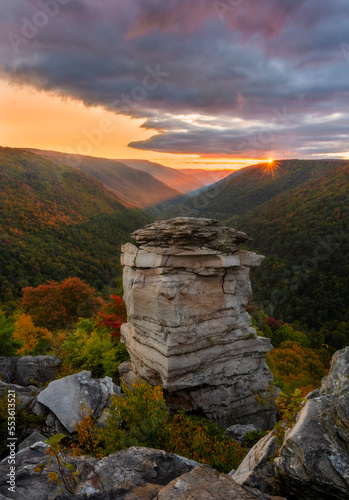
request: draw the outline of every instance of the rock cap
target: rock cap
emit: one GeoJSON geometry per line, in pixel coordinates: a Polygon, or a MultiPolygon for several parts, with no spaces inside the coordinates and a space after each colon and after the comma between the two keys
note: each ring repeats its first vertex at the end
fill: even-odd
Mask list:
{"type": "Polygon", "coordinates": [[[166,247],[187,248],[195,247],[206,248],[228,253],[232,252],[237,250],[237,245],[252,240],[246,234],[233,228],[220,226],[217,220],[212,219],[189,217],[179,217],[167,220],[160,220],[146,226],[134,232],[132,236],[135,240],[138,246],[166,247]]]}

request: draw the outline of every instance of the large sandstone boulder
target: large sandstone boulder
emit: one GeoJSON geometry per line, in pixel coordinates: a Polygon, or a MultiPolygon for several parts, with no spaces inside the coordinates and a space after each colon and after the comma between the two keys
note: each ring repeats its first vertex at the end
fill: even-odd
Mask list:
{"type": "Polygon", "coordinates": [[[59,366],[61,363],[58,358],[51,356],[25,356],[21,357],[0,357],[0,374],[3,382],[15,384],[26,387],[30,385],[41,386],[45,385],[49,382],[57,378],[57,373],[59,366]]]}
{"type": "Polygon", "coordinates": [[[248,267],[259,265],[264,258],[248,251],[239,250],[237,245],[249,239],[246,235],[233,229],[218,226],[218,222],[208,219],[178,218],[151,224],[133,234],[137,245],[125,244],[122,249],[124,295],[129,321],[121,327],[121,339],[126,345],[131,357],[132,367],[128,367],[128,380],[134,375],[151,383],[163,385],[169,402],[173,407],[202,413],[209,419],[224,427],[237,423],[246,424],[251,423],[262,429],[273,425],[274,409],[258,405],[256,395],[261,395],[267,401],[271,394],[267,389],[273,378],[265,362],[266,353],[272,349],[269,339],[257,337],[256,332],[250,325],[250,315],[245,311],[252,294],[248,267]]]}
{"type": "Polygon", "coordinates": [[[279,456],[275,461],[276,468],[279,478],[293,497],[302,500],[343,500],[349,498],[349,346],[347,348],[337,352],[333,357],[329,374],[322,382],[319,396],[308,401],[300,413],[294,426],[286,435],[279,456]]]}
{"type": "Polygon", "coordinates": [[[102,379],[95,379],[91,378],[91,372],[87,371],[83,371],[52,382],[41,392],[37,399],[38,402],[52,412],[62,425],[72,434],[76,429],[76,424],[82,420],[82,406],[92,410],[94,417],[98,418],[101,414],[103,410],[110,402],[112,394],[120,394],[120,388],[114,384],[110,377],[106,377],[102,379]]]}

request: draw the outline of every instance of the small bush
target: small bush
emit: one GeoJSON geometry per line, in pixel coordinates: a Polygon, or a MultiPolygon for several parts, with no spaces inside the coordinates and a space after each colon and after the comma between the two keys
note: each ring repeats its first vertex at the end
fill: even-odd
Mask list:
{"type": "Polygon", "coordinates": [[[116,339],[112,339],[109,330],[102,326],[98,326],[95,320],[89,319],[81,319],[77,325],[76,329],[69,334],[63,345],[63,371],[67,373],[66,367],[73,371],[82,370],[90,370],[93,378],[98,378],[106,376],[110,376],[117,382],[119,381],[118,364],[129,359],[126,347],[116,339]]]}
{"type": "Polygon", "coordinates": [[[186,415],[183,411],[171,416],[166,406],[161,387],[153,387],[143,382],[137,382],[130,391],[124,384],[123,388],[125,395],[114,398],[106,428],[99,431],[99,437],[102,443],[101,453],[106,455],[131,446],[144,446],[160,449],[192,459],[200,463],[208,464],[222,472],[228,472],[239,465],[246,454],[247,450],[234,441],[226,437],[223,430],[205,419],[186,415]]]}

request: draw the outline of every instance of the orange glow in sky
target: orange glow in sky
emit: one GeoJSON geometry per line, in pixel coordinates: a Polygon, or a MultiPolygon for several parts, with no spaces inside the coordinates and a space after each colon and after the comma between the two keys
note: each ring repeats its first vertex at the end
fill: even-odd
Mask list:
{"type": "Polygon", "coordinates": [[[126,145],[132,141],[146,140],[155,132],[139,128],[144,120],[131,118],[110,112],[99,106],[87,107],[81,102],[45,92],[40,92],[30,87],[15,87],[0,79],[0,146],[19,147],[52,150],[70,153],[77,153],[100,157],[120,159],[143,159],[160,163],[175,168],[237,169],[263,161],[254,159],[214,158],[204,159],[197,155],[183,155],[145,151],[130,148],[126,145]]]}

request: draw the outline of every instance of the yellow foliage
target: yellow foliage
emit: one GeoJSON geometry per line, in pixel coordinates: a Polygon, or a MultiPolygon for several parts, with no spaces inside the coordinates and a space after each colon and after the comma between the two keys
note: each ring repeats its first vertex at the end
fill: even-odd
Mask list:
{"type": "Polygon", "coordinates": [[[15,330],[13,334],[14,339],[22,341],[24,343],[22,347],[17,351],[17,354],[22,355],[26,355],[32,352],[38,344],[41,339],[50,334],[50,332],[45,328],[35,326],[32,319],[30,315],[24,314],[18,314],[16,317],[15,326],[15,330]]]}
{"type": "Polygon", "coordinates": [[[48,342],[50,349],[50,350],[49,354],[55,356],[59,358],[61,357],[62,353],[63,342],[65,341],[67,337],[67,333],[64,331],[59,331],[54,333],[51,331],[44,328],[41,328],[41,330],[45,330],[45,332],[42,336],[42,338],[48,342]]]}

